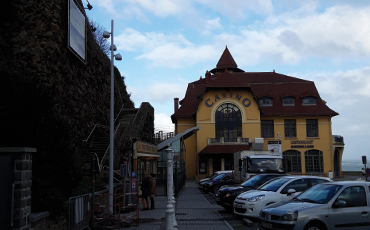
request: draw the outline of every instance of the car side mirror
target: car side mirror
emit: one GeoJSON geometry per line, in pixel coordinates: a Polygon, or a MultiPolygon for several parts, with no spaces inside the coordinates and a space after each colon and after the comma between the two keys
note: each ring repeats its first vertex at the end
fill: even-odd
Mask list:
{"type": "Polygon", "coordinates": [[[294,189],[289,189],[287,192],[288,197],[289,196],[297,191],[294,189]]]}
{"type": "Polygon", "coordinates": [[[339,200],[335,202],[332,206],[334,208],[342,208],[346,207],[346,202],[343,200],[339,200]]]}

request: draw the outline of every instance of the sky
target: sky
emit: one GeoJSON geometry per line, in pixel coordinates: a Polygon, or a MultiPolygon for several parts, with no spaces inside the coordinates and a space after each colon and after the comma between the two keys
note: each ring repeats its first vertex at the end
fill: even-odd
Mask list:
{"type": "MultiPolygon", "coordinates": [[[[345,145],[343,159],[360,159],[364,154],[370,160],[370,151],[366,145],[370,127],[370,76],[370,1],[356,0],[312,0],[308,1],[288,0],[129,0],[88,0],[93,7],[91,11],[85,10],[89,19],[104,27],[107,31],[111,31],[111,20],[114,21],[113,34],[115,46],[124,59],[113,62],[124,77],[128,92],[137,107],[143,102],[148,102],[155,108],[155,131],[171,132],[175,129],[170,117],[174,112],[174,98],[184,99],[187,84],[205,76],[206,71],[215,68],[218,61],[227,45],[239,68],[247,72],[270,72],[274,70],[279,73],[307,80],[314,81],[322,99],[326,101],[328,106],[340,115],[332,118],[332,134],[343,136],[345,145]]],[[[82,0],[85,7],[88,1],[82,0]]]]}

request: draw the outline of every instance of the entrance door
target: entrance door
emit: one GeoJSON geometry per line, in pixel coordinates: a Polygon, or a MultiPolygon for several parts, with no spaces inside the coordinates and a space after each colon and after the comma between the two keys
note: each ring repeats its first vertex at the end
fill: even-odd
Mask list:
{"type": "Polygon", "coordinates": [[[222,170],[221,169],[221,161],[220,157],[217,157],[213,158],[213,170],[214,172],[222,170]]]}
{"type": "Polygon", "coordinates": [[[0,181],[0,223],[1,229],[8,230],[12,229],[11,228],[11,219],[12,191],[14,168],[14,160],[12,156],[10,155],[0,155],[0,176],[1,174],[0,181]]]}

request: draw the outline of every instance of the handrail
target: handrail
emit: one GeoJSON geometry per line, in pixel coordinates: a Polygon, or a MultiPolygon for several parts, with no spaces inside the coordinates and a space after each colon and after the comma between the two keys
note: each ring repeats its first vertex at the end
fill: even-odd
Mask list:
{"type": "MultiPolygon", "coordinates": [[[[100,162],[99,161],[99,165],[102,165],[104,159],[107,154],[108,150],[109,150],[110,144],[109,144],[100,162]]],[[[121,109],[116,117],[114,121],[114,125],[115,123],[122,111],[124,107],[124,105],[122,105],[121,109]]],[[[120,127],[120,123],[118,123],[118,125],[115,130],[114,132],[114,136],[112,137],[114,138],[119,127],[120,127]]]]}
{"type": "Polygon", "coordinates": [[[98,124],[96,123],[93,128],[86,140],[84,140],[82,141],[87,143],[90,137],[94,131],[98,124]]]}

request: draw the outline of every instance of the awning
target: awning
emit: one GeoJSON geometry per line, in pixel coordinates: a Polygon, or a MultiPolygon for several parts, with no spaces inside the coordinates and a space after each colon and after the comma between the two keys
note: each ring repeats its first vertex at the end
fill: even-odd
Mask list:
{"type": "Polygon", "coordinates": [[[147,157],[157,158],[161,157],[157,154],[142,153],[140,153],[140,152],[136,154],[136,157],[147,157]]]}
{"type": "Polygon", "coordinates": [[[196,127],[198,126],[191,128],[184,131],[185,132],[180,133],[175,136],[164,141],[158,144],[157,147],[158,151],[162,150],[163,148],[167,148],[169,144],[170,144],[180,139],[181,137],[184,140],[191,136],[198,131],[201,127],[196,127]]]}
{"type": "Polygon", "coordinates": [[[250,150],[250,149],[249,145],[208,145],[201,151],[197,154],[231,154],[238,151],[245,150],[250,150]]]}

